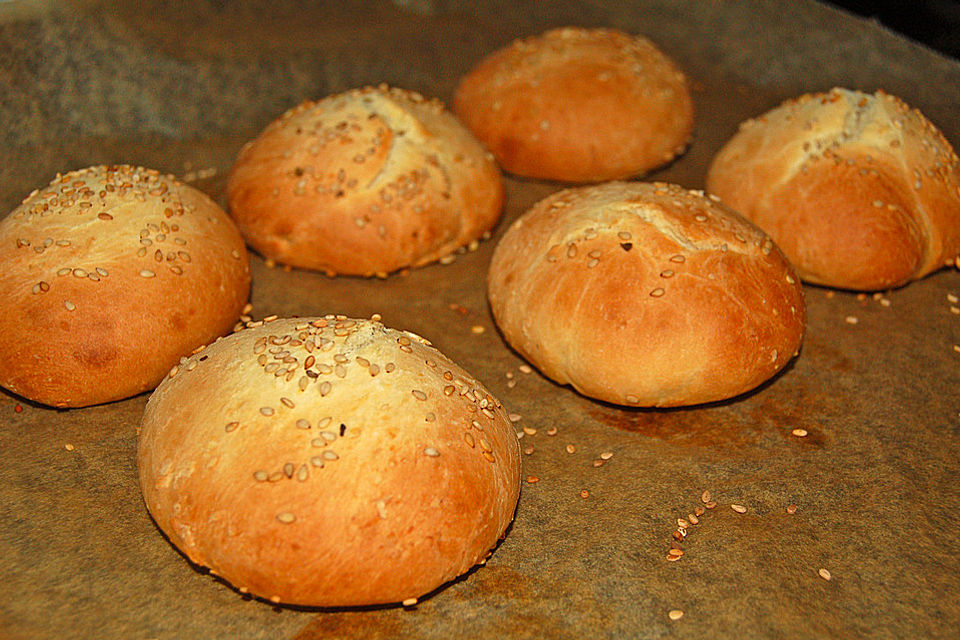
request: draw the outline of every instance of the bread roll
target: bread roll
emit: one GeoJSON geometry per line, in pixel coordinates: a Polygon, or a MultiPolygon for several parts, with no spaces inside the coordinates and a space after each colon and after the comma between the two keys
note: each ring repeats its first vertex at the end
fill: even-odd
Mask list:
{"type": "Polygon", "coordinates": [[[693,105],[685,76],[667,56],[644,38],[609,29],[588,29],[567,27],[520,40],[486,58],[459,82],[454,99],[454,110],[508,172],[521,176],[573,182],[596,182],[638,175],[668,162],[683,151],[690,137],[693,120],[693,105]]]}
{"type": "Polygon", "coordinates": [[[757,119],[746,121],[714,158],[707,177],[707,189],[764,229],[777,242],[804,280],[812,283],[854,290],[875,290],[896,287],[929,274],[954,258],[960,250],[960,168],[956,154],[940,132],[919,111],[913,110],[896,97],[882,92],[871,94],[835,88],[828,93],[810,94],[788,101],[757,119]]]}
{"type": "Polygon", "coordinates": [[[441,103],[402,89],[364,88],[302,104],[285,113],[242,149],[228,182],[228,207],[248,243],[264,256],[289,265],[335,274],[382,275],[406,267],[423,265],[443,257],[474,240],[493,227],[500,215],[503,202],[502,176],[492,157],[441,103]]]}
{"type": "Polygon", "coordinates": [[[207,567],[243,591],[277,602],[315,606],[342,606],[400,602],[426,594],[484,560],[512,520],[519,493],[519,442],[499,402],[474,378],[414,334],[386,328],[378,322],[329,316],[316,319],[281,319],[233,334],[188,359],[151,395],[141,425],[138,456],[141,486],[147,507],[161,529],[193,562],[207,567]]]}
{"type": "Polygon", "coordinates": [[[804,298],[798,278],[773,242],[751,223],[699,192],[688,191],[672,184],[612,183],[562,191],[539,202],[512,225],[496,247],[489,272],[489,300],[496,321],[508,343],[548,377],[594,398],[621,405],[666,407],[719,401],[751,390],[782,368],[797,353],[804,331],[804,298]]]}
{"type": "Polygon", "coordinates": [[[79,407],[125,398],[153,388],[180,358],[231,329],[248,298],[250,279],[248,257],[240,234],[221,208],[201,192],[157,171],[128,166],[97,166],[57,176],[50,185],[31,194],[0,223],[0,371],[0,385],[31,400],[59,407],[79,407]]]}

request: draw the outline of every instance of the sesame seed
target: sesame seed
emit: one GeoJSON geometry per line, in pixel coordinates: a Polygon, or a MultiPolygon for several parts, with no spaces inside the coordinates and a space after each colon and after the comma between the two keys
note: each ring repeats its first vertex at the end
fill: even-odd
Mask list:
{"type": "Polygon", "coordinates": [[[665,291],[662,287],[657,287],[651,291],[649,295],[652,297],[660,297],[664,295],[665,291]]]}
{"type": "Polygon", "coordinates": [[[464,435],[464,440],[471,448],[475,448],[475,439],[472,433],[466,432],[464,435]]]}
{"type": "Polygon", "coordinates": [[[402,601],[402,606],[406,607],[410,607],[416,605],[418,600],[416,599],[418,598],[408,598],[402,601]]]}
{"type": "Polygon", "coordinates": [[[858,318],[855,316],[848,316],[845,318],[845,322],[849,324],[854,325],[858,323],[858,318]]]}
{"type": "Polygon", "coordinates": [[[295,426],[301,429],[310,429],[311,425],[309,421],[301,418],[296,421],[295,426]]]}
{"type": "Polygon", "coordinates": [[[786,507],[786,513],[792,515],[796,513],[797,509],[797,505],[792,503],[786,507]]]}
{"type": "Polygon", "coordinates": [[[532,368],[525,364],[523,364],[518,367],[519,371],[525,374],[529,374],[532,373],[532,368]]]}
{"type": "Polygon", "coordinates": [[[435,448],[431,447],[428,447],[424,449],[424,455],[428,456],[429,457],[437,457],[441,454],[435,448]]]}
{"type": "Polygon", "coordinates": [[[332,386],[329,381],[325,381],[320,384],[319,389],[321,396],[326,396],[331,390],[332,386]]]}
{"type": "Polygon", "coordinates": [[[155,277],[156,273],[152,271],[147,269],[144,269],[139,272],[140,277],[150,278],[155,277]]]}
{"type": "Polygon", "coordinates": [[[528,435],[534,435],[537,433],[537,429],[533,427],[524,426],[522,429],[525,434],[528,435]]]}
{"type": "Polygon", "coordinates": [[[832,578],[832,575],[830,571],[825,568],[820,568],[818,571],[818,575],[825,580],[829,582],[832,578]]]}
{"type": "Polygon", "coordinates": [[[411,393],[415,396],[414,397],[421,401],[423,401],[427,400],[427,394],[420,390],[416,389],[414,389],[411,393]]]}
{"type": "Polygon", "coordinates": [[[74,445],[70,443],[66,443],[64,446],[67,451],[72,451],[75,449],[74,445]]]}
{"type": "Polygon", "coordinates": [[[288,512],[280,512],[276,517],[278,521],[285,524],[289,524],[295,522],[295,517],[292,513],[288,512]]]}
{"type": "Polygon", "coordinates": [[[588,498],[590,494],[588,490],[584,489],[581,489],[579,493],[580,497],[584,499],[588,498]]]}
{"type": "Polygon", "coordinates": [[[668,612],[668,616],[671,621],[676,621],[682,618],[685,613],[681,610],[677,609],[673,609],[668,612]]]}
{"type": "Polygon", "coordinates": [[[326,450],[322,452],[322,457],[326,460],[330,460],[330,461],[340,459],[337,453],[331,450],[326,450]]]}
{"type": "Polygon", "coordinates": [[[64,305],[67,310],[69,311],[73,311],[76,309],[76,305],[70,301],[64,301],[64,305]]]}
{"type": "Polygon", "coordinates": [[[717,506],[717,502],[713,500],[712,500],[703,505],[708,509],[713,509],[717,506]]]}
{"type": "Polygon", "coordinates": [[[259,408],[259,411],[261,414],[268,417],[274,415],[275,411],[272,407],[267,406],[259,408]]]}
{"type": "Polygon", "coordinates": [[[511,423],[515,423],[521,420],[522,418],[523,417],[519,414],[515,413],[510,413],[509,415],[508,413],[508,418],[511,423]]]}
{"type": "Polygon", "coordinates": [[[668,555],[673,556],[683,556],[684,554],[683,549],[672,548],[668,551],[668,555]]]}
{"type": "Polygon", "coordinates": [[[567,444],[565,448],[567,452],[567,453],[571,454],[575,453],[576,449],[574,445],[572,444],[567,444]]]}
{"type": "Polygon", "coordinates": [[[605,461],[610,459],[614,456],[613,452],[611,452],[607,451],[600,454],[600,458],[605,461]]]}
{"type": "Polygon", "coordinates": [[[711,501],[711,495],[709,491],[710,490],[705,490],[701,495],[701,501],[706,504],[707,503],[711,501]]]}
{"type": "Polygon", "coordinates": [[[745,506],[737,504],[731,504],[731,509],[732,509],[736,512],[741,514],[746,513],[747,509],[745,506]]]}
{"type": "Polygon", "coordinates": [[[527,483],[533,484],[539,482],[540,478],[537,476],[532,475],[528,475],[526,479],[527,483]]]}
{"type": "Polygon", "coordinates": [[[800,428],[796,428],[791,431],[791,434],[797,437],[802,437],[800,438],[807,436],[808,434],[807,430],[800,428]]]}
{"type": "Polygon", "coordinates": [[[492,453],[487,451],[483,451],[482,456],[487,460],[492,463],[495,462],[495,458],[492,453]]]}
{"type": "Polygon", "coordinates": [[[230,432],[235,431],[240,425],[241,424],[237,421],[232,421],[225,426],[225,431],[229,433],[230,432]]]}
{"type": "Polygon", "coordinates": [[[262,470],[257,470],[253,475],[254,479],[258,482],[263,482],[268,481],[269,475],[266,471],[262,470]]]}

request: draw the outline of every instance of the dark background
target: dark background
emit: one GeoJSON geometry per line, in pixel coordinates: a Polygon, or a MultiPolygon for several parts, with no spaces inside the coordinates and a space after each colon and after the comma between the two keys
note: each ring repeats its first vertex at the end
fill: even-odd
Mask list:
{"type": "Polygon", "coordinates": [[[924,44],[942,53],[960,59],[960,0],[883,0],[879,1],[863,0],[834,0],[829,3],[860,16],[877,19],[881,24],[913,40],[924,44]]]}

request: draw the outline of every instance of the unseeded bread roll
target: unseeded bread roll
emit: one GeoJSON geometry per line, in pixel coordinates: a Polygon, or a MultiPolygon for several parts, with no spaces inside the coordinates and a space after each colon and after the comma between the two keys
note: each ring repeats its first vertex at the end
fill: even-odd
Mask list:
{"type": "Polygon", "coordinates": [[[506,171],[521,176],[573,182],[594,182],[636,176],[668,162],[683,151],[689,139],[693,123],[693,105],[685,76],[670,59],[645,38],[609,29],[588,29],[568,27],[519,40],[485,58],[458,84],[454,99],[454,111],[492,152],[506,171]]]}
{"type": "Polygon", "coordinates": [[[315,606],[345,606],[400,602],[426,594],[483,561],[511,522],[519,495],[519,442],[500,403],[474,378],[414,334],[386,328],[378,322],[329,316],[315,319],[281,319],[241,331],[211,345],[179,366],[150,398],[141,424],[138,457],[141,486],[147,507],[161,529],[193,562],[207,567],[244,592],[277,602],[315,606]]]}
{"type": "Polygon", "coordinates": [[[871,94],[835,88],[826,94],[810,94],[788,101],[756,119],[746,121],[714,158],[707,177],[708,190],[757,224],[773,237],[806,282],[854,290],[877,290],[899,286],[935,271],[957,256],[960,246],[960,162],[947,140],[919,111],[912,110],[898,98],[882,92],[871,94]]]}
{"type": "Polygon", "coordinates": [[[0,385],[31,400],[60,407],[79,407],[125,398],[153,388],[183,355],[229,331],[240,315],[250,289],[249,259],[240,234],[221,208],[201,192],[157,171],[128,166],[97,166],[57,176],[46,188],[32,192],[0,225],[0,385]]]}
{"type": "Polygon", "coordinates": [[[775,374],[797,353],[804,331],[804,298],[798,278],[773,242],[751,223],[699,192],[690,192],[672,184],[612,183],[562,191],[539,202],[512,225],[496,247],[489,271],[489,300],[496,321],[508,343],[552,380],[570,385],[584,395],[621,405],[663,407],[704,403],[729,398],[752,389],[775,374]]]}
{"type": "Polygon", "coordinates": [[[383,86],[364,88],[302,104],[283,114],[241,150],[228,182],[228,207],[248,243],[264,256],[289,265],[336,274],[383,275],[402,268],[423,265],[439,259],[480,237],[497,223],[503,204],[503,182],[498,166],[464,126],[436,100],[426,100],[416,93],[383,86]]]}

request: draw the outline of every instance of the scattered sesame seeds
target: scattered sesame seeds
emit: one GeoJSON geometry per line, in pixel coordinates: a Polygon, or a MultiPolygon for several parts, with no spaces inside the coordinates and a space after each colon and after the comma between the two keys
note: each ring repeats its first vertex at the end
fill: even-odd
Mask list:
{"type": "Polygon", "coordinates": [[[823,580],[829,581],[832,579],[832,575],[830,571],[825,568],[821,568],[818,570],[818,574],[823,580]]]}
{"type": "Polygon", "coordinates": [[[747,512],[747,507],[744,506],[739,504],[731,504],[731,509],[738,513],[742,514],[747,512]]]}

